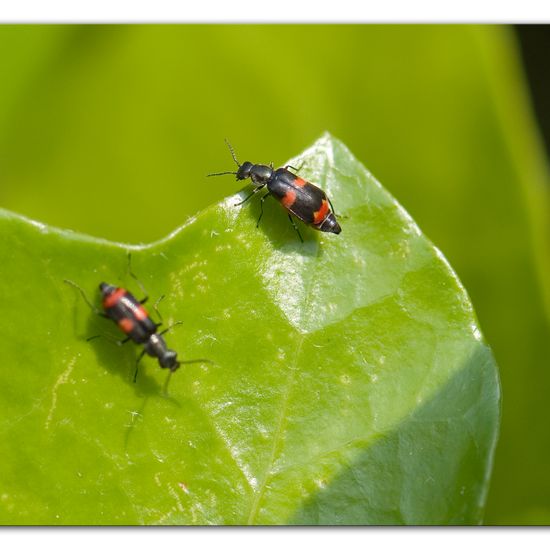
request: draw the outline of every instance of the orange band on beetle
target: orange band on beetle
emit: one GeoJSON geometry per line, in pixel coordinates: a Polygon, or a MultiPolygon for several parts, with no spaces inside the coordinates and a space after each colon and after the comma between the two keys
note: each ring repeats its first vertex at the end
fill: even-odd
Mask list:
{"type": "Polygon", "coordinates": [[[314,224],[319,224],[326,218],[328,213],[329,213],[329,206],[328,201],[327,201],[323,199],[322,204],[319,210],[314,213],[314,224]]]}
{"type": "Polygon", "coordinates": [[[139,307],[134,310],[134,314],[136,319],[140,321],[142,321],[148,318],[149,316],[147,312],[144,307],[140,305],[139,307]]]}
{"type": "Polygon", "coordinates": [[[288,190],[283,197],[282,196],[281,202],[284,207],[289,208],[293,205],[296,200],[296,192],[292,190],[288,190]]]}
{"type": "Polygon", "coordinates": [[[118,302],[127,292],[124,288],[117,288],[114,292],[105,297],[103,301],[103,307],[106,309],[110,308],[116,305],[118,302]]]}
{"type": "Polygon", "coordinates": [[[134,326],[134,321],[130,318],[123,318],[118,321],[118,325],[123,332],[127,334],[131,332],[133,330],[134,326]]]}

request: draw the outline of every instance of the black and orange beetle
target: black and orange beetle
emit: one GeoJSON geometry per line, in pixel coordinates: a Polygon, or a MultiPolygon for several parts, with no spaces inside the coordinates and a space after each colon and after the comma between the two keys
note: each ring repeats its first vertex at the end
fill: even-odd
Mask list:
{"type": "Polygon", "coordinates": [[[226,140],[233,159],[239,168],[236,172],[231,171],[207,174],[210,176],[216,176],[230,174],[235,175],[237,180],[244,180],[250,178],[255,188],[245,199],[236,205],[241,205],[266,186],[268,192],[263,195],[260,201],[261,211],[257,224],[257,228],[263,215],[263,203],[266,198],[271,195],[289,212],[288,217],[303,243],[302,237],[292,217],[294,215],[306,224],[320,231],[338,234],[342,231],[337,220],[330,200],[322,189],[291,172],[288,168],[297,171],[297,169],[289,165],[282,168],[274,169],[272,165],[254,164],[248,161],[240,164],[230,143],[226,140]]]}
{"type": "MultiPolygon", "coordinates": [[[[176,371],[182,364],[203,363],[212,363],[207,359],[198,359],[182,361],[178,360],[176,352],[168,348],[163,335],[176,325],[181,324],[180,321],[160,332],[156,332],[163,322],[157,323],[153,321],[143,305],[148,299],[147,294],[143,299],[139,300],[131,293],[124,288],[101,282],[99,288],[101,294],[103,311],[101,311],[89,301],[83,289],[72,281],[65,279],[65,282],[77,288],[88,305],[97,315],[113,320],[127,337],[122,340],[116,340],[117,344],[121,345],[131,340],[137,344],[143,345],[144,349],[137,358],[134,376],[134,382],[136,381],[139,363],[145,354],[158,359],[160,367],[168,369],[172,372],[176,371]]],[[[144,287],[129,269],[129,273],[136,281],[145,295],[144,287]]],[[[157,304],[164,297],[162,296],[153,307],[160,318],[160,313],[157,308],[157,304]]],[[[128,254],[128,269],[130,266],[131,254],[128,254]]],[[[88,341],[98,336],[91,336],[88,341]]]]}

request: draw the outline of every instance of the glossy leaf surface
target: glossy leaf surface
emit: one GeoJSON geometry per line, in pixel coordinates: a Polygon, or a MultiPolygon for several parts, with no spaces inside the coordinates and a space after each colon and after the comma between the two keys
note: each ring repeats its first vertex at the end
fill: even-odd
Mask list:
{"type": "Polygon", "coordinates": [[[3,296],[0,413],[2,490],[0,516],[1,523],[108,524],[421,524],[478,523],[481,519],[498,427],[499,392],[495,361],[483,340],[467,294],[439,251],[425,238],[409,216],[340,142],[326,135],[290,164],[301,166],[301,174],[326,190],[341,217],[342,235],[328,235],[300,226],[305,241],[302,245],[279,205],[267,200],[261,226],[255,229],[260,206],[256,200],[237,208],[238,196],[209,207],[167,238],[149,246],[131,247],[55,230],[3,211],[0,217],[0,282],[3,296]],[[132,268],[152,297],[167,296],[159,305],[165,326],[181,320],[165,337],[184,359],[207,357],[213,363],[185,366],[173,375],[164,393],[165,374],[151,358],[143,361],[137,383],[131,382],[138,350],[132,343],[117,347],[107,337],[86,341],[97,334],[120,337],[112,323],[93,314],[76,290],[62,280],[76,281],[97,304],[97,285],[101,280],[128,287],[140,298],[140,288],[127,272],[127,251],[132,249],[132,268]]]}

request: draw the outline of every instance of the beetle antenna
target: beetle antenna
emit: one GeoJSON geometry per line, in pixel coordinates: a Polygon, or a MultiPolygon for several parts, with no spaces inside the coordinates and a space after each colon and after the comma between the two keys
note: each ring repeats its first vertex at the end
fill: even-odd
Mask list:
{"type": "MultiPolygon", "coordinates": [[[[241,165],[238,161],[236,157],[236,155],[232,146],[229,141],[226,139],[224,140],[229,149],[233,159],[240,169],[241,165]]],[[[227,171],[223,172],[213,173],[207,174],[207,177],[212,176],[228,175],[229,174],[233,175],[237,175],[237,172],[230,171],[227,171]]]]}
{"type": "Polygon", "coordinates": [[[228,172],[224,172],[214,173],[207,174],[207,177],[213,176],[217,176],[230,174],[235,175],[237,174],[237,172],[233,172],[229,171],[228,172]]]}
{"type": "Polygon", "coordinates": [[[241,165],[238,161],[236,157],[236,155],[232,146],[228,140],[226,139],[224,140],[227,145],[229,149],[233,159],[239,168],[241,167],[241,165]]]}
{"type": "Polygon", "coordinates": [[[84,290],[79,285],[72,281],[68,279],[64,279],[65,283],[70,285],[77,289],[86,303],[94,313],[95,313],[99,315],[103,315],[100,311],[95,305],[91,303],[86,294],[84,290]]]}

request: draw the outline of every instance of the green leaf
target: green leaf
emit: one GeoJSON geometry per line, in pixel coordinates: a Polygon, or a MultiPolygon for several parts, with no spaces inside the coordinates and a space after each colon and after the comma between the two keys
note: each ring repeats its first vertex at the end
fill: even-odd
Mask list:
{"type": "MultiPolygon", "coordinates": [[[[341,217],[342,235],[322,234],[301,226],[305,242],[301,244],[282,210],[271,200],[257,230],[258,201],[236,208],[236,196],[209,207],[161,242],[139,247],[111,243],[51,228],[4,211],[0,213],[0,282],[3,296],[0,411],[1,415],[0,522],[23,524],[250,524],[478,523],[481,519],[498,427],[499,389],[495,362],[482,337],[467,294],[440,252],[425,238],[409,216],[339,141],[326,134],[291,164],[301,166],[303,175],[326,189],[341,217]],[[137,383],[131,382],[138,348],[132,344],[118,347],[106,338],[86,339],[104,333],[120,337],[112,323],[93,314],[76,290],[62,281],[73,280],[95,301],[99,281],[121,284],[140,296],[139,285],[127,274],[127,251],[132,249],[132,267],[152,298],[167,295],[159,305],[165,325],[184,321],[165,336],[182,359],[209,358],[213,364],[188,365],[173,374],[164,393],[166,375],[151,358],[143,359],[137,383]]],[[[111,215],[127,215],[115,207],[111,215]]]]}
{"type": "Polygon", "coordinates": [[[122,242],[150,242],[167,234],[186,217],[232,193],[236,189],[233,178],[205,180],[203,174],[233,166],[222,139],[228,137],[244,160],[281,164],[326,129],[339,136],[399,200],[449,260],[469,293],[484,333],[498,362],[504,400],[503,419],[485,515],[488,524],[550,523],[550,440],[548,433],[550,370],[546,368],[550,354],[550,181],[544,145],[540,137],[513,27],[498,25],[240,25],[0,26],[0,68],[8,75],[0,90],[0,205],[46,223],[122,242]],[[242,74],[254,75],[254,84],[243,83],[242,74]],[[122,204],[128,215],[115,214],[122,204]]]}

